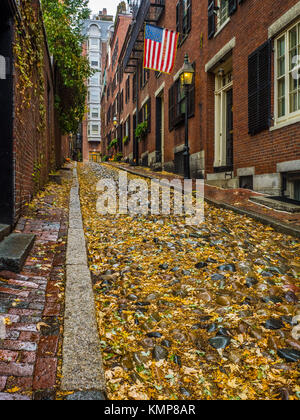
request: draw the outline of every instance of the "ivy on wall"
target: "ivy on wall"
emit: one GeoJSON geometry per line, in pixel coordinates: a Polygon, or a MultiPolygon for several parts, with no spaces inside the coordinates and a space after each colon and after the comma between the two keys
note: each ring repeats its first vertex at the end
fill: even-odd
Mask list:
{"type": "Polygon", "coordinates": [[[26,109],[37,107],[38,110],[37,115],[36,125],[37,135],[33,137],[36,142],[35,158],[32,176],[36,191],[41,185],[41,170],[44,159],[44,150],[46,143],[46,132],[45,130],[47,121],[45,99],[44,51],[45,49],[45,44],[42,21],[36,10],[32,7],[32,0],[22,0],[19,6],[20,18],[16,16],[15,25],[15,32],[13,48],[14,58],[14,63],[17,75],[16,80],[16,91],[18,95],[18,99],[15,110],[18,123],[24,126],[29,122],[25,118],[25,114],[26,109]]]}
{"type": "Polygon", "coordinates": [[[88,18],[90,13],[87,0],[65,0],[63,3],[56,0],[42,0],[44,21],[47,34],[50,51],[54,58],[61,80],[58,94],[56,97],[56,103],[59,113],[61,130],[65,134],[77,132],[79,123],[82,121],[85,111],[85,103],[87,92],[86,81],[93,73],[87,58],[82,55],[82,44],[84,40],[82,33],[82,26],[83,20],[88,18]]]}

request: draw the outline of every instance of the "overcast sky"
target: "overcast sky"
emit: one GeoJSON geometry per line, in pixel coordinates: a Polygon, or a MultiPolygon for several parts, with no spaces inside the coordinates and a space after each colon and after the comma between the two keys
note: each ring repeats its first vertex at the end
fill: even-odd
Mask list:
{"type": "Polygon", "coordinates": [[[115,15],[116,13],[117,5],[119,4],[120,0],[89,0],[89,7],[92,11],[93,13],[97,13],[104,8],[105,8],[108,10],[108,14],[112,14],[115,15]]]}

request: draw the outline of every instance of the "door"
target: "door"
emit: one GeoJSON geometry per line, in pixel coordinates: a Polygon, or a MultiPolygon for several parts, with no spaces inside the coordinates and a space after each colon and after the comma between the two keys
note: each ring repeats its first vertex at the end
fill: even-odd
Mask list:
{"type": "Polygon", "coordinates": [[[231,89],[227,91],[226,96],[226,165],[229,171],[233,169],[233,89],[231,89]]]}
{"type": "Polygon", "coordinates": [[[13,172],[13,120],[13,84],[11,64],[12,62],[12,19],[10,15],[6,1],[1,5],[0,24],[0,60],[1,64],[0,91],[0,223],[13,224],[13,172]]]}
{"type": "Polygon", "coordinates": [[[300,180],[299,180],[295,182],[294,185],[294,199],[298,201],[300,201],[300,180]]]}
{"type": "Polygon", "coordinates": [[[163,130],[163,126],[162,121],[163,123],[162,110],[162,97],[160,96],[156,98],[156,163],[161,163],[162,161],[162,142],[163,130]]]}

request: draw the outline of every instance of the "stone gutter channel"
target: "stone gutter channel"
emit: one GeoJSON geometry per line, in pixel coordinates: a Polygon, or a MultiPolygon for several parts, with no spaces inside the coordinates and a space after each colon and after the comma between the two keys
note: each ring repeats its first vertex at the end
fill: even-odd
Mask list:
{"type": "Polygon", "coordinates": [[[83,227],[82,216],[79,195],[79,186],[76,166],[73,170],[73,183],[70,194],[69,223],[67,252],[66,267],[67,265],[66,280],[65,314],[63,349],[62,380],[61,391],[73,391],[74,393],[68,396],[67,400],[105,400],[105,378],[101,353],[99,333],[97,327],[94,298],[91,276],[88,265],[86,245],[83,227]]]}

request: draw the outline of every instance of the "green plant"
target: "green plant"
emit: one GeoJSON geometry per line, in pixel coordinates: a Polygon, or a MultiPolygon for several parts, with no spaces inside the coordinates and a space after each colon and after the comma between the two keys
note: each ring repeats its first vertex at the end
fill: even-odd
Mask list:
{"type": "Polygon", "coordinates": [[[125,136],[122,140],[123,144],[126,145],[129,143],[129,136],[125,136]]]}
{"type": "Polygon", "coordinates": [[[107,162],[108,160],[108,156],[106,155],[105,154],[102,158],[102,162],[107,162]]]}
{"type": "Polygon", "coordinates": [[[116,138],[114,139],[110,142],[110,143],[108,147],[109,150],[116,146],[118,143],[118,139],[116,138]]]}
{"type": "Polygon", "coordinates": [[[123,153],[119,152],[120,153],[115,154],[113,160],[115,162],[119,162],[121,161],[123,157],[123,153]]]}
{"type": "Polygon", "coordinates": [[[137,139],[139,142],[143,141],[146,137],[148,133],[148,123],[149,122],[145,121],[141,123],[140,123],[137,127],[135,131],[135,135],[137,139]]]}
{"type": "Polygon", "coordinates": [[[50,52],[53,55],[55,64],[58,70],[58,93],[55,99],[55,104],[58,111],[60,122],[60,126],[63,133],[76,133],[80,122],[83,118],[85,110],[85,103],[87,92],[87,88],[85,82],[94,72],[91,68],[87,57],[82,55],[82,45],[85,39],[82,33],[82,27],[84,20],[89,17],[88,0],[69,0],[65,1],[49,0],[42,0],[43,14],[50,52]]]}

